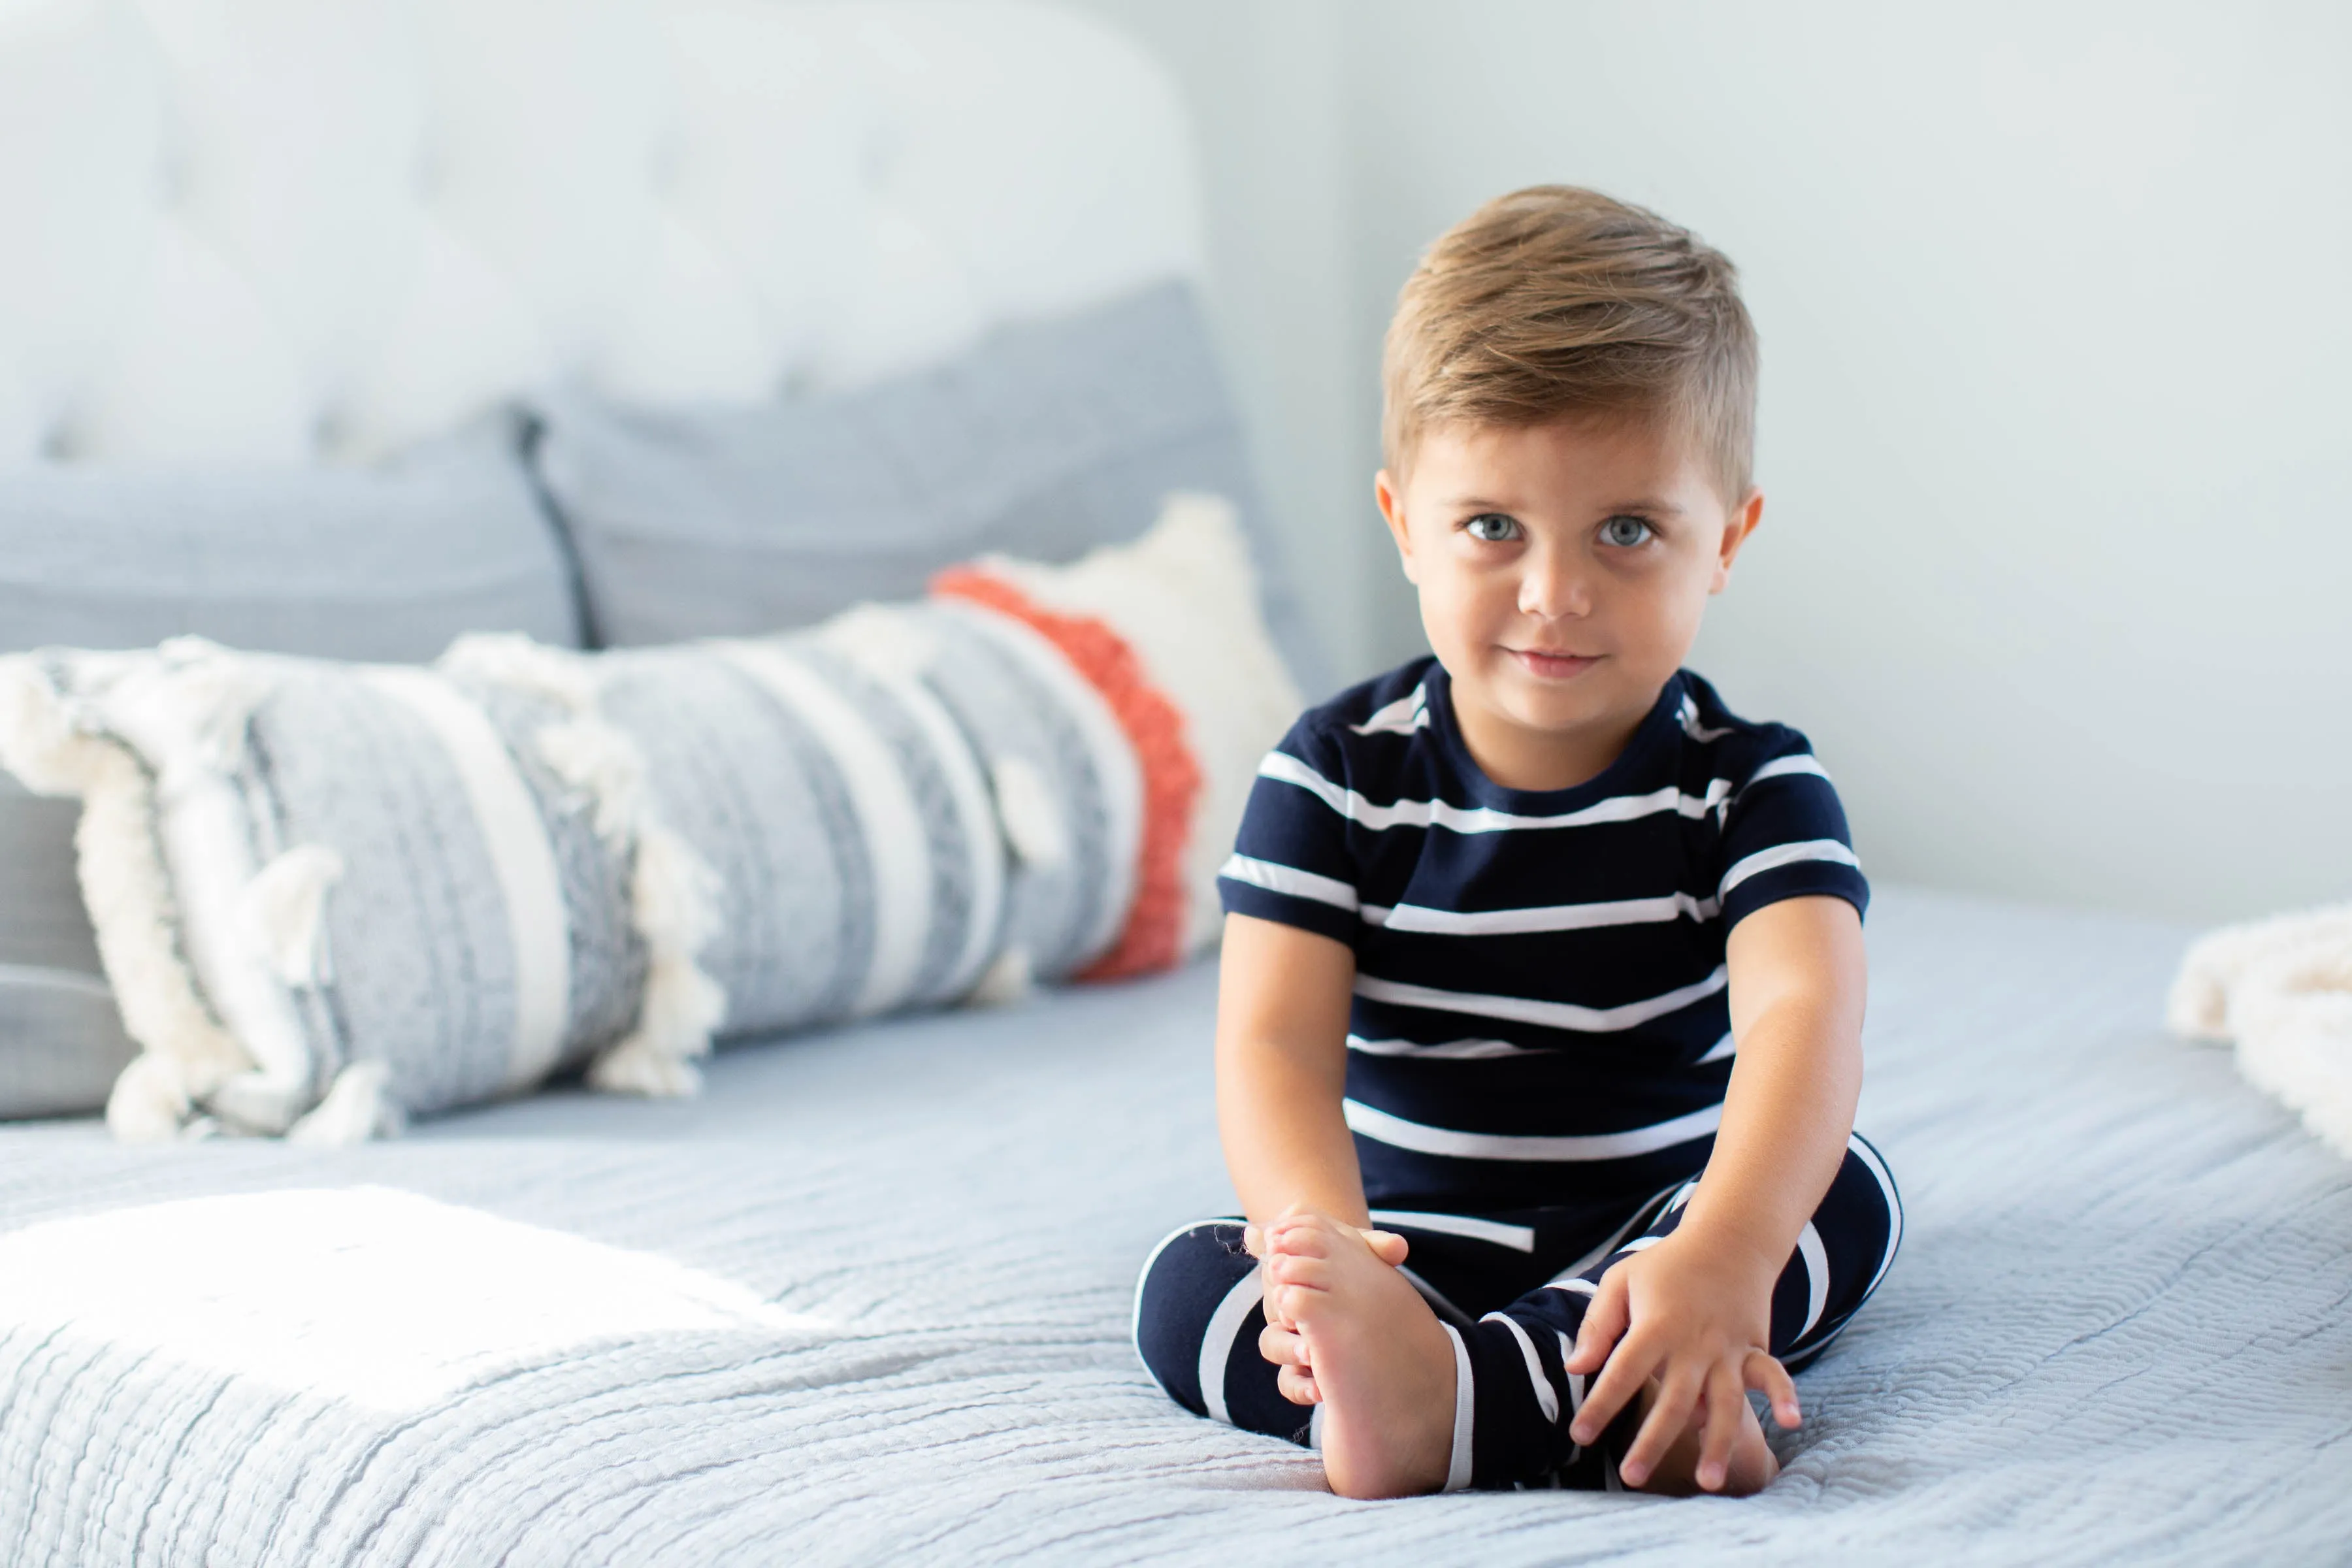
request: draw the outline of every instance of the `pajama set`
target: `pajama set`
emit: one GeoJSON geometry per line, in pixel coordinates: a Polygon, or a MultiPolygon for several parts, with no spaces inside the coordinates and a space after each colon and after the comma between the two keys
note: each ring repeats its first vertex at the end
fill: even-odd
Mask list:
{"type": "MultiPolygon", "coordinates": [[[[1617,761],[1597,777],[1565,791],[1520,792],[1490,783],[1462,743],[1444,668],[1423,658],[1304,715],[1261,766],[1221,889],[1228,910],[1316,931],[1349,945],[1356,958],[1344,1104],[1374,1223],[1410,1240],[1405,1272],[1450,1333],[1457,1363],[1455,1439],[1448,1487],[1616,1486],[1613,1441],[1583,1453],[1567,1436],[1589,1380],[1563,1370],[1584,1310],[1607,1267],[1673,1231],[1709,1156],[1737,1048],[1728,1026],[1727,932],[1748,913],[1781,900],[1827,894],[1864,909],[1868,896],[1833,786],[1797,731],[1737,719],[1696,674],[1676,674],[1617,761]]],[[[1285,1400],[1256,1343],[1264,1321],[1259,1274],[1232,1218],[1187,1226],[1155,1250],[1139,1284],[1134,1336],[1144,1362],[1168,1394],[1195,1413],[1311,1445],[1315,1410],[1285,1400]]],[[[1777,1282],[1769,1348],[1794,1372],[1819,1354],[1880,1281],[1900,1241],[1900,1200],[1885,1162],[1858,1136],[1777,1282]]]]}

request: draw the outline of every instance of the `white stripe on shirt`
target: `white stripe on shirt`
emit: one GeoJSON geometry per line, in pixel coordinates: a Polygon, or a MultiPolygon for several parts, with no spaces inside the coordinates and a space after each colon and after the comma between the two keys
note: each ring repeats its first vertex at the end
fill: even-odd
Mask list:
{"type": "Polygon", "coordinates": [[[1343,1100],[1343,1117],[1351,1131],[1386,1145],[1429,1155],[1531,1163],[1593,1162],[1631,1157],[1654,1152],[1711,1135],[1719,1126],[1724,1109],[1719,1103],[1655,1124],[1615,1133],[1559,1136],[1490,1134],[1462,1131],[1409,1121],[1351,1099],[1343,1100]]]}
{"type": "Polygon", "coordinates": [[[1720,992],[1727,986],[1727,970],[1719,964],[1707,978],[1654,997],[1607,1008],[1594,1008],[1564,1003],[1444,990],[1359,974],[1354,986],[1355,994],[1375,1001],[1441,1011],[1456,1012],[1577,1031],[1609,1032],[1633,1028],[1720,992]]]}
{"type": "Polygon", "coordinates": [[[1364,922],[1393,931],[1451,935],[1518,934],[1671,921],[1684,916],[1701,922],[1717,917],[1720,903],[1715,899],[1699,900],[1679,892],[1661,897],[1578,904],[1475,911],[1445,910],[1423,906],[1361,906],[1364,922]]]}
{"type": "Polygon", "coordinates": [[[1777,777],[1795,775],[1811,775],[1828,780],[1829,776],[1821,763],[1812,755],[1801,753],[1777,759],[1763,764],[1755,770],[1742,787],[1741,793],[1759,783],[1777,777]]]}
{"type": "Polygon", "coordinates": [[[1409,695],[1378,710],[1362,723],[1349,725],[1349,729],[1360,735],[1385,732],[1409,735],[1417,730],[1427,728],[1431,721],[1426,703],[1426,682],[1416,686],[1409,695]]]}
{"type": "Polygon", "coordinates": [[[1828,862],[1859,868],[1858,858],[1845,844],[1834,839],[1819,839],[1778,845],[1752,854],[1735,863],[1725,874],[1718,887],[1718,900],[1752,876],[1792,864],[1812,861],[1828,862]]]}
{"type": "Polygon", "coordinates": [[[1347,882],[1274,862],[1235,854],[1220,869],[1219,876],[1280,894],[1307,899],[1350,911],[1359,910],[1356,889],[1347,882]]]}
{"type": "Polygon", "coordinates": [[[1694,796],[1669,786],[1643,795],[1610,797],[1576,811],[1543,816],[1513,814],[1485,807],[1462,807],[1442,799],[1375,803],[1322,776],[1297,757],[1277,751],[1268,753],[1258,770],[1259,776],[1307,790],[1343,817],[1376,831],[1396,826],[1439,827],[1464,834],[1530,829],[1548,829],[1622,822],[1670,811],[1693,818],[1702,817],[1732,793],[1730,780],[1712,779],[1704,796],[1694,796]]]}
{"type": "Polygon", "coordinates": [[[1433,1044],[1423,1044],[1400,1038],[1373,1040],[1350,1033],[1347,1037],[1348,1048],[1373,1056],[1440,1059],[1486,1059],[1514,1056],[1554,1053],[1545,1048],[1522,1047],[1502,1040],[1470,1038],[1433,1044]]]}
{"type": "Polygon", "coordinates": [[[1700,723],[1696,703],[1686,692],[1682,700],[1677,715],[1683,729],[1693,739],[1703,743],[1713,742],[1733,732],[1730,727],[1709,729],[1700,723]]]}

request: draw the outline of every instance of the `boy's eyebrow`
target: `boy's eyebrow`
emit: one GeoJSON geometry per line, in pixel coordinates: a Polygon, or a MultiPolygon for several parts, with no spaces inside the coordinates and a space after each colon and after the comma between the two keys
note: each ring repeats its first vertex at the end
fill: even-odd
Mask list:
{"type": "MultiPolygon", "coordinates": [[[[1622,513],[1649,513],[1670,517],[1682,515],[1685,509],[1669,501],[1654,499],[1638,499],[1614,502],[1601,510],[1602,515],[1615,515],[1622,513]]],[[[1511,503],[1474,495],[1454,499],[1447,503],[1449,510],[1512,512],[1518,509],[1511,503]]]]}

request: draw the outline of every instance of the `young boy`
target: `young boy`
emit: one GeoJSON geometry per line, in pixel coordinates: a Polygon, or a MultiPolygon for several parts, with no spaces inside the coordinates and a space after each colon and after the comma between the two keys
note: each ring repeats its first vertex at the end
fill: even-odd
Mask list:
{"type": "Polygon", "coordinates": [[[1738,719],[1682,660],[1763,507],[1750,477],[1757,346],[1727,259],[1655,216],[1581,189],[1540,186],[1497,198],[1439,240],[1406,285],[1385,347],[1384,466],[1375,488],[1434,651],[1305,714],[1264,763],[1222,884],[1227,913],[1216,1048],[1219,1113],[1230,1171],[1248,1216],[1180,1230],[1147,1263],[1137,1300],[1137,1346],[1163,1389],[1191,1410],[1318,1448],[1333,1490],[1358,1499],[1526,1484],[1753,1492],[1777,1473],[1747,1391],[1761,1391],[1783,1427],[1801,1415],[1790,1373],[1814,1358],[1876,1287],[1900,1239],[1900,1203],[1883,1160],[1851,1130],[1861,1075],[1865,888],[1832,785],[1796,731],[1738,719]]]}

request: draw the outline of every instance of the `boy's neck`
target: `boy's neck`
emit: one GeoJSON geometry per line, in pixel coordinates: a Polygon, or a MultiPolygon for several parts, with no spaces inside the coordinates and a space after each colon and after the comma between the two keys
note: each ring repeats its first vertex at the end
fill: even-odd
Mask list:
{"type": "Polygon", "coordinates": [[[1656,703],[1659,692],[1637,710],[1612,712],[1564,730],[1534,729],[1486,709],[1456,687],[1451,688],[1451,705],[1459,736],[1474,762],[1490,782],[1506,788],[1532,792],[1548,792],[1575,787],[1600,775],[1622,754],[1656,703]]]}

